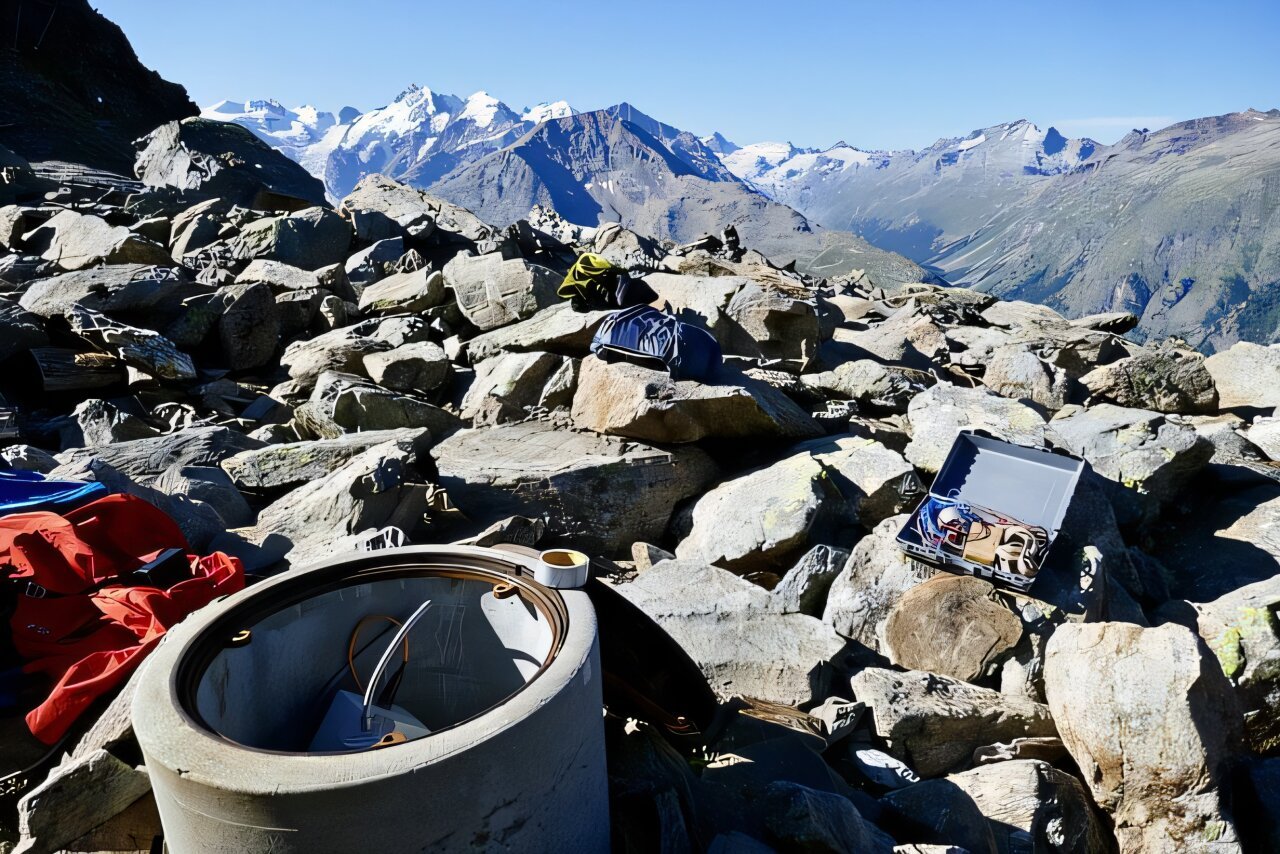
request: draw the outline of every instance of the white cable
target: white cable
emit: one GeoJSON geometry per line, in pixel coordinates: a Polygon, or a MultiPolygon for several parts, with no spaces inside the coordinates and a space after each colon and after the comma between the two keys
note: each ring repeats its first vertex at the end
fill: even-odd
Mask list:
{"type": "Polygon", "coordinates": [[[381,680],[385,670],[391,659],[404,640],[408,633],[427,610],[431,604],[431,600],[425,600],[411,615],[398,630],[380,658],[371,676],[363,698],[361,725],[363,731],[367,732],[372,729],[372,716],[371,712],[375,691],[381,680]]]}

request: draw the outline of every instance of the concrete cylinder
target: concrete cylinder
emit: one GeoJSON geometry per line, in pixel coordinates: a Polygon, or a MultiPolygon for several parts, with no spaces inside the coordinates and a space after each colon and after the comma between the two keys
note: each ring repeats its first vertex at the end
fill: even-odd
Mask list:
{"type": "MultiPolygon", "coordinates": [[[[269,579],[197,612],[171,631],[144,664],[132,710],[135,730],[145,758],[170,852],[391,852],[473,850],[548,851],[606,851],[610,843],[599,657],[595,615],[585,592],[549,590],[531,582],[535,559],[474,547],[428,545],[352,556],[269,579]],[[335,690],[347,681],[347,646],[353,626],[367,614],[403,618],[429,597],[433,603],[411,634],[413,649],[395,702],[420,718],[432,734],[379,749],[328,753],[308,752],[309,741],[335,690]]],[[[384,646],[372,626],[355,658],[356,671],[367,673],[384,646]]]]}

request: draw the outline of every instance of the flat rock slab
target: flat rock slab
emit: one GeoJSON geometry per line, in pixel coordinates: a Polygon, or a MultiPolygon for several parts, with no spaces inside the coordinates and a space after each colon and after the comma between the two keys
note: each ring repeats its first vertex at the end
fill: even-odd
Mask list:
{"type": "Polygon", "coordinates": [[[216,466],[223,460],[238,453],[263,447],[263,443],[226,427],[197,427],[157,437],[123,442],[96,448],[83,448],[71,450],[58,455],[59,461],[66,467],[75,468],[94,458],[100,459],[131,479],[142,481],[158,476],[174,465],[187,466],[216,466]]]}
{"type": "Polygon", "coordinates": [[[460,431],[433,449],[441,481],[454,501],[474,522],[483,523],[514,515],[547,518],[548,532],[564,537],[586,552],[614,556],[626,555],[634,541],[660,541],[677,503],[702,491],[716,475],[716,468],[707,455],[696,448],[668,451],[617,438],[556,428],[548,422],[526,422],[493,428],[460,431]]]}
{"type": "Polygon", "coordinates": [[[778,600],[762,588],[731,573],[696,560],[666,560],[641,573],[635,581],[617,587],[618,591],[659,623],[697,662],[718,695],[727,698],[738,694],[790,705],[820,700],[833,672],[838,669],[845,641],[817,619],[799,613],[783,613],[778,600]]]}
{"type": "Polygon", "coordinates": [[[1055,735],[1054,721],[1047,706],[1021,697],[1012,696],[940,675],[921,671],[898,672],[870,666],[853,677],[851,686],[856,699],[866,704],[871,713],[876,734],[888,741],[895,755],[901,758],[922,777],[934,777],[968,767],[976,748],[995,742],[1010,741],[1016,738],[1055,735]]]}
{"type": "Polygon", "coordinates": [[[1280,407],[1280,343],[1267,346],[1246,342],[1238,342],[1228,349],[1213,354],[1205,360],[1204,365],[1212,377],[1219,395],[1219,406],[1224,409],[1240,407],[1272,408],[1280,407]]]}
{"type": "Polygon", "coordinates": [[[1022,636],[1022,622],[999,597],[993,585],[984,580],[968,576],[940,574],[908,590],[895,605],[884,625],[884,650],[894,664],[912,670],[925,670],[972,682],[984,675],[1000,657],[1010,651],[1022,636]]]}
{"type": "Polygon", "coordinates": [[[409,438],[422,450],[430,443],[430,431],[422,429],[352,432],[336,439],[277,444],[236,454],[223,460],[220,466],[241,489],[264,491],[293,488],[327,476],[349,460],[372,447],[391,441],[409,438]]]}
{"type": "Polygon", "coordinates": [[[707,438],[804,438],[822,435],[822,428],[786,395],[765,383],[724,370],[714,385],[687,379],[675,381],[664,371],[621,362],[607,363],[596,357],[584,358],[573,403],[573,422],[597,432],[662,443],[685,443],[707,438]]]}
{"type": "Polygon", "coordinates": [[[474,364],[503,352],[523,352],[538,351],[578,357],[589,356],[589,348],[598,327],[610,313],[603,311],[581,313],[573,311],[569,303],[564,303],[538,312],[528,319],[481,334],[467,342],[467,351],[474,364]]]}

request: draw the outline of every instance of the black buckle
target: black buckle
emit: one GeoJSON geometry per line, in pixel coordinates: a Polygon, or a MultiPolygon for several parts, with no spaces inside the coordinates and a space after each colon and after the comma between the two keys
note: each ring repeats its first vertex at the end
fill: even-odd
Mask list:
{"type": "Polygon", "coordinates": [[[49,591],[44,587],[31,581],[27,581],[23,592],[28,598],[43,599],[48,596],[49,591]]]}

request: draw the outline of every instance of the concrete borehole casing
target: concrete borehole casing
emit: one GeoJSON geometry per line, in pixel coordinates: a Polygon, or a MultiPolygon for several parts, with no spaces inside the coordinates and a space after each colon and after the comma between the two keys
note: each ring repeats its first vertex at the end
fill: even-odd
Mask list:
{"type": "MultiPolygon", "coordinates": [[[[169,632],[143,666],[132,712],[170,852],[406,852],[451,850],[606,851],[610,845],[599,654],[595,613],[585,592],[549,590],[531,581],[533,559],[475,546],[422,546],[355,555],[279,575],[198,611],[169,632]],[[411,654],[395,702],[425,723],[431,735],[379,749],[339,753],[307,753],[310,740],[336,688],[351,690],[347,653],[352,628],[366,614],[404,619],[428,597],[433,603],[411,634],[411,654]]],[[[373,624],[362,633],[354,665],[363,678],[391,637],[392,626],[373,624]]]]}

